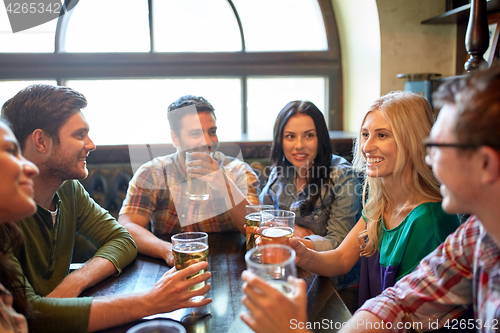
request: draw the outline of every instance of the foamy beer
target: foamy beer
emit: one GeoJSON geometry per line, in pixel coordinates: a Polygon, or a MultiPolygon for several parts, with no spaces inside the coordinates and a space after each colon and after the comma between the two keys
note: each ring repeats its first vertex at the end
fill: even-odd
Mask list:
{"type": "Polygon", "coordinates": [[[259,245],[274,244],[281,244],[288,245],[288,239],[292,237],[293,235],[295,223],[295,213],[285,210],[265,210],[261,212],[262,217],[259,226],[259,234],[261,238],[259,245]]]}
{"type": "Polygon", "coordinates": [[[246,217],[245,215],[246,243],[246,249],[247,251],[255,247],[255,237],[261,221],[262,215],[259,213],[263,210],[269,210],[275,208],[271,205],[246,205],[245,209],[246,217]]]}
{"type": "MultiPolygon", "coordinates": [[[[207,260],[209,250],[207,233],[201,232],[185,232],[187,233],[182,233],[172,236],[171,240],[173,247],[173,252],[175,263],[176,270],[181,270],[199,262],[207,260]]],[[[206,280],[201,283],[197,284],[190,288],[190,290],[197,290],[205,286],[206,280]]],[[[205,295],[201,296],[196,296],[191,299],[193,301],[200,301],[205,298],[205,295]]],[[[205,273],[205,270],[202,270],[197,273],[188,277],[188,279],[199,275],[205,273]]]]}

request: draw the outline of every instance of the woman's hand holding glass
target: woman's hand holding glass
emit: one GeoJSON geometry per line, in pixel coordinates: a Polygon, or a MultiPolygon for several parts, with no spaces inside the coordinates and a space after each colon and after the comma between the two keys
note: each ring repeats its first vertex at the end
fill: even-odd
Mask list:
{"type": "Polygon", "coordinates": [[[312,251],[305,246],[302,242],[302,240],[296,237],[293,237],[289,239],[288,245],[292,248],[293,248],[296,254],[295,263],[297,266],[302,267],[309,261],[311,256],[312,256],[312,251]]]}
{"type": "Polygon", "coordinates": [[[315,233],[311,230],[307,228],[296,225],[294,231],[294,236],[299,238],[303,238],[307,236],[315,235],[315,233]]]}

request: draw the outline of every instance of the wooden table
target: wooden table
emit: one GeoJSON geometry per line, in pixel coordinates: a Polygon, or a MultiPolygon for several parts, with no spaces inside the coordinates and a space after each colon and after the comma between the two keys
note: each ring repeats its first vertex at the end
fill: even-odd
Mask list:
{"type": "MultiPolygon", "coordinates": [[[[209,235],[209,269],[212,274],[210,281],[212,290],[207,295],[214,301],[203,309],[197,309],[198,315],[192,315],[193,309],[182,309],[168,313],[162,314],[155,317],[172,319],[181,322],[186,328],[187,332],[245,333],[252,331],[239,318],[239,313],[245,310],[240,301],[243,295],[242,288],[241,273],[246,267],[244,258],[245,252],[245,239],[240,233],[214,233],[209,235]]],[[[170,267],[162,260],[142,255],[138,255],[136,260],[123,270],[122,274],[117,277],[110,277],[93,287],[86,290],[81,296],[103,296],[148,290],[170,267]]],[[[316,332],[336,332],[333,322],[342,323],[347,321],[351,315],[327,278],[314,275],[309,275],[306,279],[308,286],[308,317],[310,322],[324,323],[328,322],[328,329],[317,329],[316,332]]],[[[106,332],[123,332],[142,321],[150,319],[144,319],[104,331],[106,332]]]]}

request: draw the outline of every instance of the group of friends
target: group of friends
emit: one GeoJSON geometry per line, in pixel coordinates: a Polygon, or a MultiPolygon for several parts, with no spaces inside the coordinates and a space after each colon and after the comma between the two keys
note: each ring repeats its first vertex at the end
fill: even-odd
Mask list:
{"type": "MultiPolygon", "coordinates": [[[[32,84],[3,104],[0,129],[0,331],[25,332],[35,332],[96,331],[130,322],[150,315],[209,304],[211,299],[194,302],[190,298],[208,293],[210,283],[195,291],[189,288],[217,274],[217,267],[193,278],[186,279],[209,265],[203,261],[178,271],[172,267],[149,291],[101,297],[78,297],[87,288],[114,274],[118,274],[140,253],[159,258],[174,267],[172,245],[164,236],[187,231],[221,232],[238,231],[245,234],[245,206],[262,204],[296,212],[295,230],[289,244],[297,254],[296,264],[308,271],[329,277],[354,316],[342,329],[355,332],[375,330],[400,331],[410,328],[406,323],[421,323],[423,330],[446,328],[453,318],[465,322],[466,328],[492,331],[499,327],[500,228],[495,220],[500,214],[500,67],[454,79],[441,85],[433,98],[440,111],[436,121],[432,108],[425,98],[411,92],[392,92],[377,99],[364,115],[354,147],[352,164],[333,153],[324,116],[311,101],[291,101],[279,113],[275,122],[270,157],[272,169],[261,191],[258,177],[247,163],[219,152],[215,109],[204,97],[182,96],[168,107],[167,114],[176,153],[155,158],[138,168],[131,181],[117,221],[94,201],[78,181],[88,176],[86,158],[96,147],[89,136],[89,126],[82,112],[88,103],[83,95],[71,88],[32,84]],[[95,255],[79,269],[69,273],[76,235],[82,235],[97,248],[95,255]],[[210,199],[203,202],[188,199],[186,177],[200,178],[209,184],[210,199]],[[186,152],[191,152],[196,160],[186,163],[186,152]],[[470,217],[461,222],[461,213],[470,217]]],[[[252,273],[242,272],[245,308],[240,318],[256,332],[307,332],[311,325],[293,326],[292,322],[307,323],[306,282],[293,277],[294,296],[285,296],[252,273]]]]}

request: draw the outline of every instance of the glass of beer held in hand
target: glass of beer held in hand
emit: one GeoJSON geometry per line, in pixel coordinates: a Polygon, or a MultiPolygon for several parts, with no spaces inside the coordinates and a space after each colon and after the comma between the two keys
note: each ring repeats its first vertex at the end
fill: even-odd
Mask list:
{"type": "MultiPolygon", "coordinates": [[[[209,248],[208,243],[208,234],[204,232],[185,232],[187,233],[182,233],[172,236],[171,240],[173,247],[173,252],[175,263],[176,270],[181,270],[199,262],[207,260],[209,248]]],[[[206,282],[205,281],[190,288],[190,290],[196,290],[205,286],[206,282]]],[[[205,296],[197,296],[190,299],[193,301],[199,301],[205,298],[205,296]]],[[[205,270],[203,270],[187,278],[192,278],[205,272],[205,270]]]]}
{"type": "Polygon", "coordinates": [[[252,249],[246,253],[245,258],[247,269],[263,279],[270,285],[277,289],[285,295],[289,297],[293,296],[294,291],[292,285],[289,284],[288,279],[291,276],[296,277],[295,252],[291,247],[281,244],[270,244],[268,245],[260,245],[252,249]]]}
{"type": "MultiPolygon", "coordinates": [[[[193,178],[188,172],[187,176],[187,180],[188,190],[190,200],[197,201],[201,201],[208,200],[210,191],[209,190],[209,184],[206,182],[198,178],[193,178]]],[[[192,161],[196,161],[196,159],[190,154],[194,152],[186,152],[186,164],[192,161]]],[[[196,152],[201,153],[210,156],[210,154],[203,152],[196,152]]]]}
{"type": "Polygon", "coordinates": [[[293,236],[295,224],[295,213],[285,210],[263,210],[261,213],[261,220],[259,226],[259,230],[260,240],[258,245],[275,244],[281,244],[288,245],[288,239],[293,236]]]}
{"type": "Polygon", "coordinates": [[[255,237],[261,221],[261,216],[260,212],[264,210],[269,210],[275,208],[271,205],[246,205],[245,210],[246,215],[245,218],[246,240],[246,246],[247,244],[246,250],[248,251],[254,247],[255,247],[255,237]]]}

